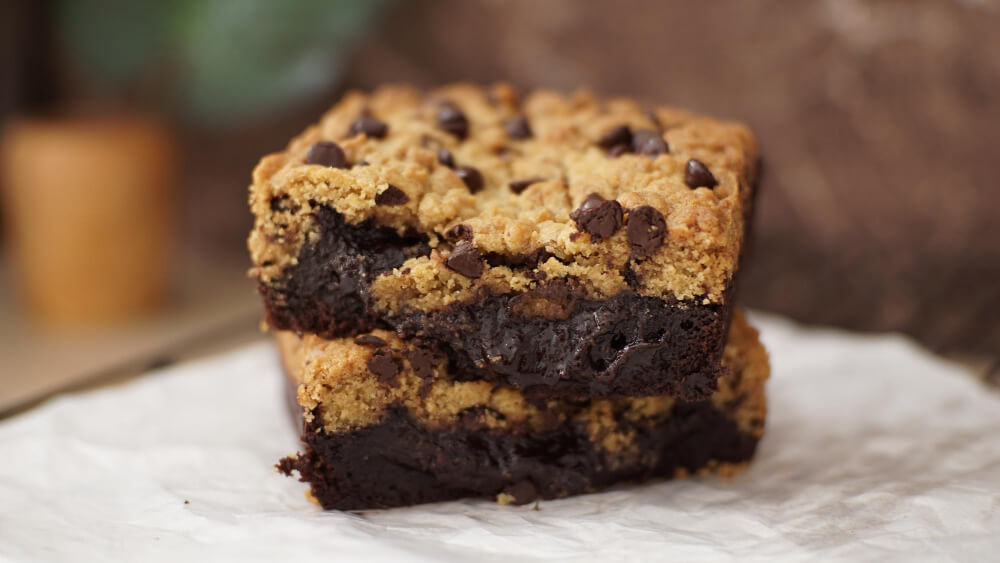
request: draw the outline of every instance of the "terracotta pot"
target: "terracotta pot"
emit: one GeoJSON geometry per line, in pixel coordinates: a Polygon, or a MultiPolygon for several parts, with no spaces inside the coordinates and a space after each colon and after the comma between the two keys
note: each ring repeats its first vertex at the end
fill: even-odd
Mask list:
{"type": "Polygon", "coordinates": [[[14,123],[4,131],[2,153],[5,223],[8,228],[8,248],[14,260],[14,270],[27,308],[46,324],[88,326],[130,317],[161,305],[168,290],[174,245],[174,153],[170,134],[162,124],[142,118],[122,117],[26,119],[14,123]]]}

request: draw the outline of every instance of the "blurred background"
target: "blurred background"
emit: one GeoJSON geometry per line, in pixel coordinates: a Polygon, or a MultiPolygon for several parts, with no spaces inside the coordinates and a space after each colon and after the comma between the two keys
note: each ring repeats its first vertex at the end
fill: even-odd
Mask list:
{"type": "Polygon", "coordinates": [[[244,0],[137,2],[122,0],[25,0],[0,2],[0,179],[3,250],[0,259],[0,412],[70,385],[159,365],[203,351],[258,337],[259,304],[245,273],[248,266],[244,241],[251,224],[245,195],[254,163],[312,122],[347,88],[370,89],[386,80],[429,86],[452,80],[509,81],[521,87],[592,88],[602,93],[628,95],[749,122],[761,140],[765,164],[751,258],[740,289],[742,303],[809,323],[834,325],[857,331],[904,331],[939,353],[962,359],[988,380],[1000,380],[1000,78],[1000,0],[687,1],[683,0],[244,0]]]}

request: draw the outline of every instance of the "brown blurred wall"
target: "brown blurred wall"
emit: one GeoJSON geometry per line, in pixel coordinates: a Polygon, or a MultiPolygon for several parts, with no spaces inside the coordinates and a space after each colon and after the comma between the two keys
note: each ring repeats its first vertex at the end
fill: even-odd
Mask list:
{"type": "Polygon", "coordinates": [[[714,1],[656,0],[581,1],[567,0],[413,0],[401,3],[362,48],[345,82],[366,89],[385,81],[410,81],[426,85],[457,79],[484,81],[507,79],[524,87],[593,88],[603,92],[634,95],[749,122],[761,138],[766,172],[758,210],[752,261],[742,285],[742,300],[749,305],[784,313],[802,320],[868,330],[904,330],[941,350],[1000,354],[1000,163],[1000,2],[943,0],[714,1]]]}
{"type": "MultiPolygon", "coordinates": [[[[940,351],[1000,355],[1000,157],[1000,0],[776,0],[699,2],[674,0],[399,0],[354,54],[340,87],[370,88],[388,80],[430,85],[452,80],[508,80],[523,87],[593,88],[604,93],[633,95],[749,122],[761,138],[766,172],[758,208],[753,255],[741,289],[744,303],[808,321],[868,330],[904,330],[940,351]]],[[[242,269],[246,267],[245,237],[250,225],[245,193],[252,167],[261,154],[280,149],[288,139],[318,117],[340,94],[334,91],[220,129],[178,124],[185,200],[183,231],[186,246],[242,269]]],[[[52,73],[45,3],[1,3],[0,115],[46,103],[54,92],[76,96],[63,73],[52,73]]]]}

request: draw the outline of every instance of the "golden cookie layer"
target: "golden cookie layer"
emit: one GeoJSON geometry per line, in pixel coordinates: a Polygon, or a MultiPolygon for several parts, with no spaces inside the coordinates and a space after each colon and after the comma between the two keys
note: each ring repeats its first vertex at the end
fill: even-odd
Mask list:
{"type": "Polygon", "coordinates": [[[429,256],[412,258],[395,270],[381,274],[371,286],[375,307],[388,315],[409,307],[426,310],[473,298],[479,288],[504,293],[533,287],[542,279],[574,277],[589,297],[604,298],[627,289],[626,265],[636,274],[641,295],[719,302],[737,267],[756,170],[758,145],[746,126],[619,98],[601,98],[584,91],[568,95],[538,90],[522,98],[509,86],[480,87],[457,83],[425,93],[406,86],[385,86],[371,93],[350,92],[316,124],[291,141],[285,151],[265,157],[255,169],[249,198],[256,221],[249,240],[254,276],[268,284],[296,262],[301,246],[317,238],[312,212],[318,205],[335,209],[352,225],[370,218],[378,225],[425,236],[433,250],[429,256]],[[456,245],[444,235],[457,224],[469,227],[472,244],[481,254],[520,258],[544,249],[551,257],[534,267],[486,266],[479,278],[468,277],[444,265],[456,245]],[[595,237],[581,230],[570,216],[592,192],[622,205],[625,223],[609,237],[595,237]],[[648,257],[633,259],[627,234],[631,210],[649,205],[664,215],[667,237],[648,257]],[[658,129],[670,152],[651,156],[629,152],[616,156],[598,144],[599,139],[620,124],[638,130],[658,129]],[[305,163],[310,146],[325,139],[342,147],[349,168],[339,168],[305,163]],[[437,114],[444,100],[456,105],[468,121],[468,135],[463,140],[439,127],[437,114]],[[714,188],[687,186],[684,169],[692,158],[703,163],[718,182],[714,188]],[[348,131],[360,115],[369,115],[388,126],[382,139],[348,131]],[[473,194],[457,172],[459,166],[473,166],[482,176],[482,189],[473,194]],[[532,133],[528,138],[512,138],[504,124],[517,116],[525,117],[532,133]],[[517,194],[509,184],[535,178],[540,179],[517,194]],[[441,148],[451,151],[454,167],[439,162],[441,148]],[[406,196],[386,197],[390,185],[406,196]]]}

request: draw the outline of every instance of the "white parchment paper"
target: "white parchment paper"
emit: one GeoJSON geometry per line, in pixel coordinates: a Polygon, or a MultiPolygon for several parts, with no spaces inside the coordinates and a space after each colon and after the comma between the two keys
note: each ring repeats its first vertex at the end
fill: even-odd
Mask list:
{"type": "Polygon", "coordinates": [[[304,499],[305,485],[272,471],[273,464],[298,446],[287,412],[274,348],[263,343],[200,362],[172,367],[117,387],[63,397],[0,424],[0,558],[15,561],[357,561],[699,560],[1000,561],[1000,395],[902,338],[802,329],[773,317],[754,316],[773,361],[768,432],[749,472],[733,480],[662,482],[524,507],[506,507],[478,499],[355,515],[321,511],[304,499]]]}

